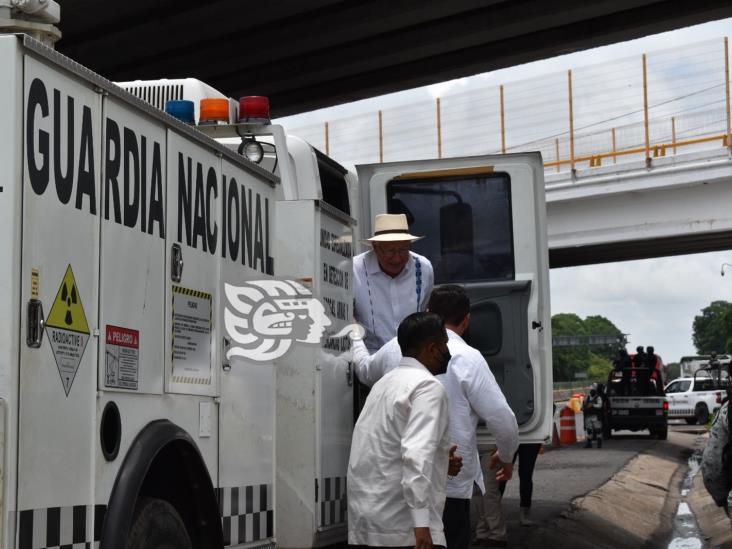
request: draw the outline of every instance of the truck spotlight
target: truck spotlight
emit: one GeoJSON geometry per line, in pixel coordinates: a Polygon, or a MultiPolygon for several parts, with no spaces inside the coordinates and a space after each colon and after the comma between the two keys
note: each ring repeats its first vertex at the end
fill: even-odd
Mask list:
{"type": "Polygon", "coordinates": [[[243,155],[251,162],[258,164],[262,161],[264,154],[263,148],[261,144],[253,138],[244,139],[238,149],[239,154],[243,155]]]}

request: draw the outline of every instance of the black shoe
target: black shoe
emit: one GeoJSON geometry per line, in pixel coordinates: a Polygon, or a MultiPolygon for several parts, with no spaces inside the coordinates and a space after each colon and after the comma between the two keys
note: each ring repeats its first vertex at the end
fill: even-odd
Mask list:
{"type": "Polygon", "coordinates": [[[479,538],[474,541],[473,545],[474,544],[483,547],[507,547],[507,540],[498,540],[487,538],[479,538]]]}
{"type": "Polygon", "coordinates": [[[584,448],[592,448],[592,444],[591,441],[587,440],[584,446],[584,448]]]}
{"type": "Polygon", "coordinates": [[[602,439],[598,439],[597,443],[597,447],[598,449],[602,448],[602,439]]]}

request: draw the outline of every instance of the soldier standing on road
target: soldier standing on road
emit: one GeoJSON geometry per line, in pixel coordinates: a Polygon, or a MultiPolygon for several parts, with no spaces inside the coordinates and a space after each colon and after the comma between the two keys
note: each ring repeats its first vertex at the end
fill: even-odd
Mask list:
{"type": "Polygon", "coordinates": [[[603,436],[602,431],[603,429],[601,416],[603,403],[602,398],[596,388],[592,388],[590,391],[583,404],[583,409],[586,437],[585,448],[592,448],[592,441],[595,440],[598,448],[602,448],[603,436]]]}

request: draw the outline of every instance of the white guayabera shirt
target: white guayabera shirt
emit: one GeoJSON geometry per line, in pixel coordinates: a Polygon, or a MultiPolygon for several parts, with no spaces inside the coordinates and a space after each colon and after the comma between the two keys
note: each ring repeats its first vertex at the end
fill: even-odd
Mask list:
{"type": "Polygon", "coordinates": [[[518,447],[518,428],[515,416],[481,353],[476,349],[470,346],[456,333],[448,329],[448,348],[452,356],[447,373],[438,377],[446,389],[450,410],[450,445],[458,445],[457,454],[462,456],[462,467],[458,475],[447,480],[447,497],[466,499],[471,498],[475,482],[484,493],[484,483],[478,456],[476,432],[479,418],[484,420],[489,431],[495,438],[500,460],[510,464],[518,447]]]}
{"type": "Polygon", "coordinates": [[[409,314],[424,310],[434,285],[434,277],[432,265],[428,259],[411,251],[410,257],[402,272],[393,278],[382,271],[375,253],[371,250],[354,257],[353,262],[355,316],[358,322],[366,328],[365,345],[373,353],[396,335],[399,324],[409,314]]]}
{"type": "MultiPolygon", "coordinates": [[[[484,483],[478,457],[476,433],[479,418],[483,419],[495,438],[500,460],[510,464],[518,447],[518,428],[516,419],[485,360],[478,350],[470,346],[456,333],[448,329],[448,347],[452,356],[446,374],[437,377],[443,384],[447,392],[450,414],[450,445],[458,445],[457,454],[463,457],[461,472],[455,477],[449,478],[447,484],[447,497],[466,499],[471,497],[474,481],[484,493],[484,483]]],[[[352,357],[359,380],[368,385],[372,385],[398,365],[402,357],[397,339],[393,338],[371,356],[362,341],[355,338],[352,344],[352,357]]]]}
{"type": "Polygon", "coordinates": [[[442,521],[448,465],[449,440],[448,435],[448,404],[444,388],[438,380],[417,360],[405,356],[399,365],[375,384],[368,397],[354,429],[347,476],[348,522],[348,543],[354,545],[389,546],[411,546],[415,544],[414,527],[429,527],[434,545],[446,545],[442,521]]]}

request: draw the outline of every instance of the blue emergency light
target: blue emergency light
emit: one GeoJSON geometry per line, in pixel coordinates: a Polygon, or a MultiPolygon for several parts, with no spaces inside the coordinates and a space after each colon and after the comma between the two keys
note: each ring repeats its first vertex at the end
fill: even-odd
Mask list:
{"type": "Polygon", "coordinates": [[[191,125],[195,124],[194,113],[194,102],[189,100],[172,100],[166,102],[165,108],[165,112],[177,119],[183,122],[191,125]]]}

